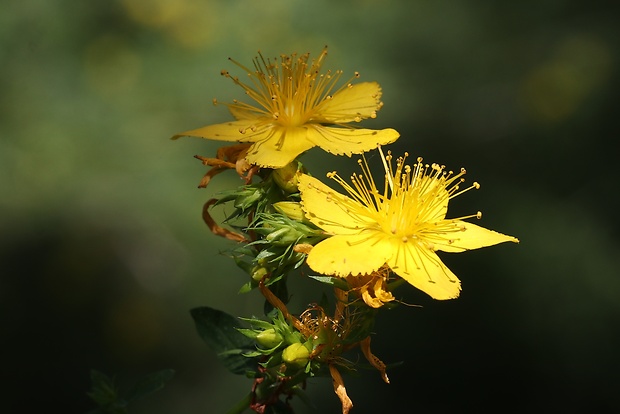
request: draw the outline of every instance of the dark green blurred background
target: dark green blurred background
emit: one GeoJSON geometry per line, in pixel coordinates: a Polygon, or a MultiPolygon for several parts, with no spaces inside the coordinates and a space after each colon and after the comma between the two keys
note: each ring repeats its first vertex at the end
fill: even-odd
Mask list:
{"type": "MultiPolygon", "coordinates": [[[[86,396],[91,367],[115,376],[124,387],[142,375],[164,368],[176,368],[177,376],[165,390],[135,405],[133,413],[222,413],[250,389],[250,380],[226,373],[195,333],[188,309],[205,304],[243,317],[262,314],[259,294],[236,295],[246,276],[219,252],[232,246],[210,234],[200,218],[201,205],[217,191],[240,184],[233,174],[221,175],[206,191],[195,188],[206,169],[192,155],[213,155],[219,144],[190,138],[172,143],[168,138],[176,132],[230,119],[224,107],[211,106],[213,96],[224,102],[243,97],[241,91],[219,76],[220,69],[234,70],[227,56],[248,64],[259,49],[268,57],[296,51],[318,54],[326,43],[331,48],[326,66],[382,83],[385,105],[377,119],[364,124],[373,128],[394,127],[403,137],[390,148],[455,168],[468,167],[468,179],[480,181],[482,190],[457,198],[451,216],[483,211],[482,225],[520,238],[521,245],[504,245],[443,258],[463,281],[463,295],[456,301],[434,302],[412,289],[400,289],[401,299],[424,307],[402,307],[380,313],[372,348],[385,362],[405,362],[388,372],[393,384],[383,384],[375,371],[345,380],[357,413],[379,412],[609,412],[619,409],[620,231],[617,215],[618,139],[619,42],[618,9],[583,1],[488,1],[160,0],[72,1],[3,1],[0,14],[0,292],[3,362],[2,413],[53,412],[81,413],[93,407],[86,396]]],[[[329,379],[318,379],[307,385],[318,410],[308,410],[298,403],[299,413],[340,411],[329,379]]],[[[348,174],[357,164],[313,150],[302,159],[316,175],[335,167],[348,174]]],[[[293,310],[319,298],[314,284],[297,276],[291,285],[293,310]]]]}

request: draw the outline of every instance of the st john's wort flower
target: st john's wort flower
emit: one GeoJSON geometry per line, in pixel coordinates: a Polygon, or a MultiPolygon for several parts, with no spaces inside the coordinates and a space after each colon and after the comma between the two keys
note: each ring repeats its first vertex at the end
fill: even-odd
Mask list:
{"type": "Polygon", "coordinates": [[[446,215],[449,201],[467,190],[480,187],[477,182],[464,189],[458,188],[463,181],[464,169],[457,173],[447,172],[444,166],[424,164],[421,157],[412,166],[406,165],[406,156],[398,159],[394,170],[391,153],[384,157],[381,151],[385,172],[385,189],[381,192],[377,187],[365,160],[360,162],[362,174],[352,175],[350,185],[334,172],[327,175],[342,186],[348,195],[338,193],[317,179],[306,175],[299,178],[299,186],[303,208],[309,220],[331,236],[314,246],[307,257],[307,263],[315,272],[342,277],[371,274],[387,264],[393,272],[435,299],[449,299],[458,297],[461,289],[459,280],[440,259],[436,251],[457,252],[489,246],[504,242],[519,242],[515,238],[463,221],[474,217],[481,218],[481,212],[470,216],[448,219],[446,215]]]}
{"type": "Polygon", "coordinates": [[[248,84],[222,70],[222,75],[233,80],[255,102],[251,104],[235,100],[226,104],[236,120],[182,132],[172,137],[190,136],[222,141],[232,141],[252,143],[246,156],[248,162],[262,167],[281,168],[294,160],[297,156],[315,146],[336,155],[358,154],[395,141],[400,136],[394,129],[372,130],[352,127],[351,123],[374,117],[382,106],[380,85],[375,82],[350,83],[360,75],[356,72],[351,80],[337,87],[342,71],[321,71],[327,52],[326,47],[318,57],[310,61],[309,54],[298,55],[281,55],[279,60],[265,59],[261,52],[254,60],[253,70],[231,59],[232,62],[247,73],[248,84]]]}

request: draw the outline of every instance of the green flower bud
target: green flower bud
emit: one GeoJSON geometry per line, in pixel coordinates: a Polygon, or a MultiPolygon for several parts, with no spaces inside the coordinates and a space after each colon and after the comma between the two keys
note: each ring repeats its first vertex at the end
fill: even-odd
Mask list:
{"type": "Polygon", "coordinates": [[[272,328],[263,331],[258,334],[255,338],[258,344],[265,348],[270,349],[274,348],[281,344],[284,338],[272,328]]]}
{"type": "Polygon", "coordinates": [[[300,332],[293,330],[289,327],[290,328],[289,332],[285,332],[285,342],[288,344],[294,344],[303,341],[303,337],[300,332]]]}
{"type": "Polygon", "coordinates": [[[248,209],[257,203],[264,195],[262,189],[260,188],[249,186],[247,186],[237,191],[237,196],[234,200],[234,206],[239,209],[244,210],[248,209]]]}
{"type": "Polygon", "coordinates": [[[294,161],[281,168],[274,170],[272,176],[275,182],[281,189],[290,194],[298,192],[298,181],[299,177],[302,173],[303,168],[298,161],[294,161]]]}
{"type": "Polygon", "coordinates": [[[281,201],[273,204],[273,206],[277,212],[283,214],[289,218],[303,223],[306,219],[300,203],[296,202],[288,201],[281,201]]]}
{"type": "Polygon", "coordinates": [[[278,246],[287,246],[298,242],[301,238],[305,237],[305,234],[299,231],[294,227],[282,227],[268,234],[265,238],[268,241],[272,244],[278,246]]]}
{"type": "Polygon", "coordinates": [[[262,266],[256,266],[252,271],[251,276],[254,281],[259,282],[263,277],[269,273],[268,269],[262,266]]]}
{"type": "Polygon", "coordinates": [[[303,367],[308,363],[310,351],[301,343],[294,343],[283,350],[282,354],[282,358],[284,362],[291,366],[299,368],[303,367]]]}

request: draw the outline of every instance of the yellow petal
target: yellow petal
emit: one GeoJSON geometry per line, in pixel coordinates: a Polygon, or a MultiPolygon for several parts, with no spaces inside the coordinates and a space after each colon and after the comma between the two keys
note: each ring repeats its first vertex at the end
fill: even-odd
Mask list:
{"type": "Polygon", "coordinates": [[[375,149],[380,145],[385,145],[395,141],[399,138],[399,133],[393,129],[374,130],[370,129],[352,129],[322,126],[317,124],[308,124],[308,139],[324,150],[333,154],[351,156],[351,154],[358,154],[375,149]]]}
{"type": "Polygon", "coordinates": [[[384,290],[386,289],[386,285],[384,280],[380,279],[377,279],[374,285],[374,293],[375,297],[379,299],[383,302],[387,302],[391,301],[395,299],[391,292],[384,290]]]}
{"type": "Polygon", "coordinates": [[[298,155],[313,147],[313,143],[307,139],[307,129],[303,127],[292,128],[272,127],[269,132],[262,135],[261,139],[251,146],[247,153],[246,158],[250,163],[264,167],[273,168],[280,168],[285,166],[295,159],[298,155]]]}
{"type": "Polygon", "coordinates": [[[362,298],[362,300],[370,307],[377,309],[383,306],[384,302],[380,299],[372,296],[368,290],[364,289],[363,288],[361,292],[362,298]]]}
{"type": "Polygon", "coordinates": [[[256,122],[256,117],[251,120],[245,119],[207,126],[200,128],[179,133],[173,136],[172,139],[177,139],[184,136],[189,136],[221,141],[254,142],[265,138],[265,135],[271,133],[271,125],[264,126],[253,131],[250,129],[256,122]]]}
{"type": "Polygon", "coordinates": [[[337,192],[316,178],[304,174],[299,177],[298,188],[301,194],[302,202],[302,207],[306,214],[306,217],[313,223],[330,234],[358,234],[361,228],[365,227],[373,223],[371,220],[365,221],[363,217],[356,213],[356,208],[362,210],[362,206],[348,197],[337,192]],[[348,209],[347,210],[347,206],[352,206],[348,209]]]}
{"type": "Polygon", "coordinates": [[[260,118],[264,116],[261,112],[265,112],[259,109],[251,110],[233,105],[228,107],[232,115],[238,120],[253,120],[255,121],[260,118]]]}
{"type": "Polygon", "coordinates": [[[442,182],[435,178],[427,176],[420,177],[420,185],[421,191],[419,197],[425,207],[420,206],[419,211],[423,212],[424,216],[422,217],[418,217],[418,220],[422,222],[435,222],[443,220],[445,217],[447,212],[449,199],[449,194],[442,182]]]}
{"type": "Polygon", "coordinates": [[[459,228],[459,231],[442,234],[437,234],[444,240],[435,244],[435,249],[447,252],[459,252],[486,247],[505,242],[520,242],[517,238],[499,233],[461,220],[453,220],[455,228],[459,228]]]}
{"type": "Polygon", "coordinates": [[[444,265],[436,254],[432,250],[419,247],[412,243],[404,243],[393,241],[394,244],[398,243],[397,253],[388,260],[388,264],[393,271],[412,285],[438,300],[452,299],[458,297],[461,289],[459,279],[444,265]]]}
{"type": "Polygon", "coordinates": [[[346,123],[376,116],[376,111],[380,109],[381,105],[380,99],[381,95],[381,88],[377,82],[361,82],[347,87],[334,94],[332,98],[323,100],[316,108],[316,118],[319,122],[338,123],[346,123]]]}
{"type": "MultiPolygon", "coordinates": [[[[369,283],[362,287],[361,292],[362,298],[367,305],[374,308],[379,308],[386,303],[394,300],[395,299],[391,293],[385,290],[385,281],[381,278],[377,278],[376,281],[369,283]]],[[[346,280],[349,281],[349,278],[346,280]]]]}
{"type": "Polygon", "coordinates": [[[326,239],[315,245],[308,255],[307,262],[311,269],[322,274],[344,277],[349,275],[368,274],[377,270],[385,264],[391,253],[389,244],[380,239],[369,237],[366,232],[360,235],[334,236],[326,239]]]}

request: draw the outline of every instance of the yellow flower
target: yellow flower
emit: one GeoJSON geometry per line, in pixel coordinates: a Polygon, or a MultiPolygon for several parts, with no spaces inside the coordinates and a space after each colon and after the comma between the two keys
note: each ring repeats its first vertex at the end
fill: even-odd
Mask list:
{"type": "MultiPolygon", "coordinates": [[[[253,142],[246,156],[250,163],[264,167],[277,168],[285,166],[300,154],[317,145],[329,153],[340,155],[358,154],[395,141],[400,135],[393,129],[376,130],[355,128],[347,124],[369,118],[374,118],[381,107],[381,88],[377,82],[347,83],[336,89],[342,71],[320,73],[327,53],[326,47],[317,59],[309,62],[309,55],[282,55],[273,61],[264,58],[262,54],[254,59],[254,71],[231,59],[232,62],[247,72],[249,82],[245,83],[223,70],[222,75],[232,79],[234,83],[242,87],[247,95],[256,102],[252,105],[235,100],[231,103],[226,104],[236,120],[183,132],[175,135],[173,140],[183,136],[191,136],[223,141],[253,142]]],[[[360,77],[356,71],[354,78],[360,77]]]]}
{"type": "Polygon", "coordinates": [[[307,257],[308,266],[320,273],[341,276],[371,274],[386,264],[398,275],[414,286],[436,299],[449,299],[458,297],[461,288],[459,279],[445,266],[437,255],[435,251],[457,252],[489,246],[504,242],[519,242],[516,238],[492,231],[464,221],[469,218],[482,216],[480,212],[475,215],[451,219],[446,218],[449,200],[472,188],[479,188],[478,182],[462,190],[458,186],[463,182],[464,168],[458,173],[446,172],[444,166],[423,164],[421,158],[412,166],[405,164],[406,157],[399,158],[394,169],[390,152],[386,157],[380,152],[386,173],[384,192],[379,192],[366,163],[361,161],[362,173],[351,177],[352,185],[348,184],[334,172],[327,175],[344,187],[349,196],[338,193],[315,178],[305,175],[300,178],[299,183],[303,208],[308,219],[332,236],[315,245],[307,257]]]}

